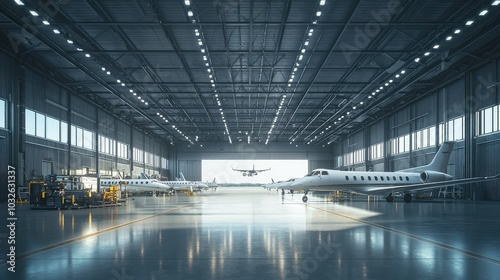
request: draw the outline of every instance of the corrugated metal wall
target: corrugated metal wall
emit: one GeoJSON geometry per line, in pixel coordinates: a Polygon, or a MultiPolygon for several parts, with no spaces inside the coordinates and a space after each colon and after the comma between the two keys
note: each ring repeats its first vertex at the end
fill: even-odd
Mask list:
{"type": "MultiPolygon", "coordinates": [[[[0,155],[4,160],[0,161],[0,178],[6,178],[7,165],[10,164],[9,156],[15,155],[17,164],[16,172],[20,178],[17,183],[23,187],[33,176],[51,173],[67,175],[74,174],[98,173],[102,175],[115,175],[117,170],[126,175],[132,175],[131,160],[123,159],[108,154],[98,153],[98,135],[102,135],[129,145],[129,157],[132,157],[132,145],[136,143],[141,150],[169,159],[169,150],[165,145],[111,115],[73,93],[65,87],[28,67],[19,67],[19,63],[4,53],[0,51],[0,98],[6,101],[7,108],[12,105],[16,108],[21,108],[20,129],[17,136],[20,140],[18,151],[14,151],[14,146],[10,139],[8,129],[0,129],[0,155]],[[24,134],[24,112],[25,108],[55,119],[68,123],[68,130],[60,132],[68,134],[68,143],[53,141],[46,138],[24,134]],[[93,150],[76,147],[71,145],[70,132],[72,124],[84,129],[94,132],[93,145],[93,150]],[[19,104],[9,102],[9,94],[20,97],[19,104]],[[24,85],[19,88],[18,84],[24,85]]],[[[151,174],[167,173],[158,166],[151,165],[137,164],[135,170],[138,174],[144,171],[151,174]]],[[[6,180],[1,181],[0,201],[6,201],[6,180]]]]}
{"type": "MultiPolygon", "coordinates": [[[[464,115],[470,118],[471,128],[467,130],[471,133],[465,136],[465,140],[456,141],[448,166],[448,173],[457,178],[463,178],[471,176],[489,176],[500,173],[500,132],[495,132],[485,135],[475,136],[475,112],[487,107],[500,104],[500,96],[498,84],[500,80],[500,60],[496,60],[463,76],[419,100],[374,123],[362,131],[342,139],[341,143],[336,143],[333,148],[334,156],[341,156],[348,152],[382,142],[386,144],[386,149],[391,138],[397,137],[456,118],[464,115]],[[473,154],[472,162],[467,162],[466,151],[471,149],[473,154]],[[468,167],[472,165],[472,174],[468,175],[468,167]]],[[[375,171],[393,171],[426,164],[430,162],[439,146],[434,146],[401,154],[392,155],[385,149],[385,159],[375,160],[369,163],[371,168],[375,171]]],[[[500,181],[493,181],[482,184],[482,187],[474,189],[476,199],[500,200],[500,181]]],[[[364,170],[364,164],[359,164],[350,167],[356,170],[364,170]]]]}

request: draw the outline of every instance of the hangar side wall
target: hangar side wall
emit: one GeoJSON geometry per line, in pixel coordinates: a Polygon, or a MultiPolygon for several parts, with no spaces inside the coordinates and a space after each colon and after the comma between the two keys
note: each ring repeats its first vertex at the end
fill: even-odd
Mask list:
{"type": "Polygon", "coordinates": [[[2,111],[0,122],[0,154],[2,158],[0,162],[0,201],[7,201],[7,172],[9,164],[16,168],[16,186],[26,186],[29,179],[51,174],[68,175],[99,174],[104,175],[119,175],[136,178],[142,173],[166,177],[169,173],[168,168],[172,148],[130,124],[112,115],[97,105],[83,98],[55,79],[18,61],[7,53],[0,52],[0,104],[2,111]]]}
{"type": "MultiPolygon", "coordinates": [[[[336,169],[387,171],[393,171],[428,164],[443,141],[454,141],[455,145],[446,171],[457,179],[480,176],[490,176],[500,173],[500,99],[498,83],[500,79],[500,60],[497,60],[471,71],[442,87],[423,96],[415,97],[416,101],[354,133],[345,137],[341,142],[334,145],[336,169]],[[363,161],[349,162],[347,156],[359,149],[366,155],[363,161]],[[374,145],[382,143],[382,157],[373,157],[374,145]]],[[[500,181],[492,181],[473,185],[464,185],[464,197],[471,199],[500,200],[500,181]]],[[[438,190],[433,195],[437,196],[438,190]]]]}

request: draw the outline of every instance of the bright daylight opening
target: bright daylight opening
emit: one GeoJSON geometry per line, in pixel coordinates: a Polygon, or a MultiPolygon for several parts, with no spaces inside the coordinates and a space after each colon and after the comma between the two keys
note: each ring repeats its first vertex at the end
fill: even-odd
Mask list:
{"type": "Polygon", "coordinates": [[[302,177],[308,173],[308,160],[202,160],[202,181],[212,181],[215,179],[217,183],[226,183],[243,184],[247,183],[252,184],[262,184],[286,180],[298,177],[302,177]],[[257,170],[271,169],[267,171],[260,172],[256,175],[250,176],[243,176],[243,172],[235,171],[232,169],[247,170],[251,170],[254,168],[257,170]]]}

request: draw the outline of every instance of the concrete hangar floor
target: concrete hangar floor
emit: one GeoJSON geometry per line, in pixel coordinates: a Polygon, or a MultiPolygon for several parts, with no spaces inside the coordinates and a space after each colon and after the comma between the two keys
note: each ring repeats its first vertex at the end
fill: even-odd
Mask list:
{"type": "MultiPolygon", "coordinates": [[[[411,203],[367,200],[365,196],[342,202],[327,202],[324,195],[311,194],[308,204],[301,203],[302,194],[288,195],[283,199],[280,193],[259,188],[231,188],[227,187],[190,197],[180,194],[170,197],[136,197],[123,206],[103,208],[71,210],[30,210],[28,205],[17,205],[15,273],[9,272],[5,254],[7,237],[4,225],[1,234],[2,258],[0,279],[281,279],[500,279],[500,219],[498,202],[455,200],[416,200],[411,203]]],[[[1,211],[3,221],[7,220],[6,211],[1,211]]]]}

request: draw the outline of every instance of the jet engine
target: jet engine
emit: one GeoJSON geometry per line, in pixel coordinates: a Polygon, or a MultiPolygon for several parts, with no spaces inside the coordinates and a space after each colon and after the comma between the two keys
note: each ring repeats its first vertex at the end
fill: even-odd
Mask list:
{"type": "Polygon", "coordinates": [[[247,176],[247,173],[243,172],[245,173],[242,173],[243,176],[247,176]]]}
{"type": "Polygon", "coordinates": [[[434,171],[424,171],[420,173],[420,179],[423,183],[436,182],[451,180],[454,178],[450,175],[445,173],[434,171]]]}

